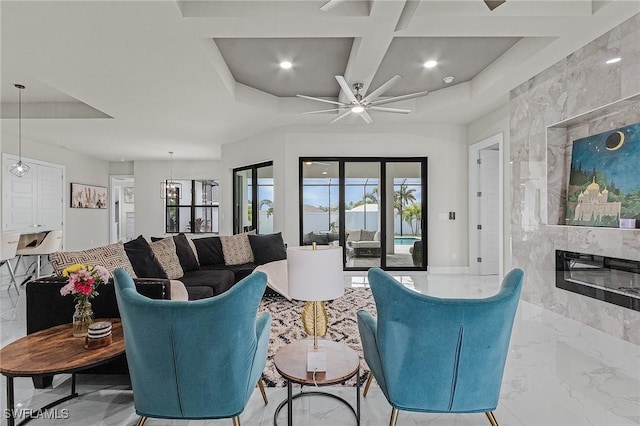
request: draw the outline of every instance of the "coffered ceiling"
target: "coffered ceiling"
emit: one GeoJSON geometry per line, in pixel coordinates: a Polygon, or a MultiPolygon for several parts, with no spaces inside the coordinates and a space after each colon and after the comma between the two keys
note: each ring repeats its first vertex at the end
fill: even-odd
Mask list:
{"type": "Polygon", "coordinates": [[[108,160],[165,159],[168,151],[175,151],[175,159],[219,158],[220,146],[287,124],[329,125],[335,114],[300,115],[322,106],[315,102],[295,97],[297,93],[331,99],[340,97],[334,75],[344,75],[349,84],[362,83],[365,90],[374,90],[396,73],[404,79],[384,96],[429,90],[428,96],[387,105],[413,110],[407,116],[372,112],[373,124],[346,119],[330,126],[380,126],[417,123],[468,123],[506,102],[510,90],[640,11],[638,0],[591,1],[587,0],[509,0],[491,12],[481,0],[414,1],[396,0],[343,1],[328,11],[319,9],[326,1],[300,0],[266,1],[255,0],[215,1],[0,1],[2,138],[17,134],[15,115],[17,96],[13,83],[25,83],[23,138],[66,147],[108,160]],[[439,61],[437,66],[428,70],[421,65],[430,58],[439,61]],[[292,69],[284,70],[277,66],[282,59],[292,61],[292,69]],[[446,75],[455,77],[450,85],[441,81],[446,75]]]}

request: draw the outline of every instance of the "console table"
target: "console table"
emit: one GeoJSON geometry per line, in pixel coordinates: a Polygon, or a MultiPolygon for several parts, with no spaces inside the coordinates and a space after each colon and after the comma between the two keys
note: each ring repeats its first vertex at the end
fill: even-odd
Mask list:
{"type": "MultiPolygon", "coordinates": [[[[7,403],[7,426],[15,426],[14,377],[31,377],[48,376],[54,374],[68,373],[72,374],[71,394],[32,412],[36,413],[45,411],[61,403],[78,396],[76,389],[76,372],[105,363],[125,352],[122,324],[119,318],[98,320],[112,322],[112,343],[106,347],[90,350],[84,348],[85,339],[73,337],[72,330],[72,324],[66,324],[39,331],[21,338],[0,349],[0,373],[6,377],[7,403]]],[[[31,420],[32,416],[28,415],[18,424],[21,425],[31,420]]]]}
{"type": "Polygon", "coordinates": [[[287,398],[279,404],[274,415],[274,426],[277,426],[277,418],[284,405],[288,405],[288,426],[293,426],[293,413],[292,406],[293,400],[301,397],[317,395],[335,399],[345,404],[354,413],[358,426],[360,422],[360,383],[359,376],[360,358],[356,352],[344,344],[336,342],[324,340],[319,341],[319,345],[327,354],[327,371],[314,374],[306,371],[307,347],[314,345],[311,340],[299,340],[280,348],[273,359],[276,370],[287,380],[287,398]],[[344,399],[336,395],[325,392],[314,391],[298,393],[294,396],[292,390],[292,383],[313,386],[324,386],[342,383],[354,376],[356,376],[356,410],[344,399]]]}

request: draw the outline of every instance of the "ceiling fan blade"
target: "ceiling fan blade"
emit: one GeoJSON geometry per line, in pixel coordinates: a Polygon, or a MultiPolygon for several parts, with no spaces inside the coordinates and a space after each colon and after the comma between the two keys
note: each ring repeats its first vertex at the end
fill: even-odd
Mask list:
{"type": "Polygon", "coordinates": [[[390,79],[375,90],[363,98],[362,103],[368,103],[373,101],[376,99],[386,91],[395,85],[398,81],[403,78],[399,75],[395,75],[390,79]]]}
{"type": "Polygon", "coordinates": [[[320,8],[320,10],[327,12],[328,11],[343,3],[348,0],[330,0],[323,4],[320,8]]]}
{"type": "Polygon", "coordinates": [[[342,90],[349,101],[349,102],[353,102],[357,103],[358,102],[351,88],[343,76],[335,76],[336,79],[342,90]]]}
{"type": "Polygon", "coordinates": [[[301,113],[303,115],[313,114],[331,112],[342,111],[345,109],[343,108],[333,108],[335,109],[318,110],[314,111],[310,111],[301,113]]]}
{"type": "Polygon", "coordinates": [[[330,123],[331,124],[332,124],[346,117],[347,116],[352,113],[351,109],[347,109],[344,113],[341,114],[337,117],[333,119],[330,123]]]}
{"type": "Polygon", "coordinates": [[[371,117],[367,112],[366,110],[363,111],[358,114],[361,116],[361,117],[367,124],[371,124],[373,121],[371,117]]]}
{"type": "Polygon", "coordinates": [[[411,94],[404,95],[387,98],[371,102],[370,105],[372,106],[376,106],[394,102],[415,98],[427,95],[430,91],[424,91],[422,92],[418,92],[411,94]]]}
{"type": "Polygon", "coordinates": [[[407,114],[411,112],[411,110],[403,109],[392,108],[375,106],[369,106],[368,109],[378,111],[388,112],[392,113],[396,113],[407,114]]]}
{"type": "Polygon", "coordinates": [[[320,98],[303,95],[298,94],[295,96],[302,98],[317,101],[334,104],[343,106],[344,104],[345,103],[320,98]]]}
{"type": "Polygon", "coordinates": [[[492,11],[499,6],[506,2],[506,0],[484,0],[484,2],[491,11],[492,11]]]}

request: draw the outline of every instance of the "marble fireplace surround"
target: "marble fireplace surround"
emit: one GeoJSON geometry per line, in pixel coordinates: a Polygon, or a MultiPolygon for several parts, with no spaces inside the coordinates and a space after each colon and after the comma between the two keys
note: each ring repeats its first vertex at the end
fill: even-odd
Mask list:
{"type": "Polygon", "coordinates": [[[625,229],[566,226],[564,212],[571,152],[568,148],[574,139],[640,122],[640,13],[511,91],[509,104],[510,114],[510,149],[512,173],[511,189],[512,193],[512,266],[525,270],[525,282],[522,298],[611,335],[640,345],[640,312],[556,288],[555,283],[555,250],[563,250],[640,261],[640,229],[625,229]],[[613,67],[606,64],[606,60],[619,55],[623,60],[613,67]]]}

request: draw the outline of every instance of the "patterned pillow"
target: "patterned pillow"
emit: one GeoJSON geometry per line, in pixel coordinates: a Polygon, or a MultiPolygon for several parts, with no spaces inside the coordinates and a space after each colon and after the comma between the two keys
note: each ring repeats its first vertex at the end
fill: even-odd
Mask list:
{"type": "Polygon", "coordinates": [[[167,274],[168,278],[171,280],[175,280],[180,278],[185,274],[180,264],[179,259],[176,253],[176,247],[172,237],[168,237],[151,243],[150,244],[152,250],[158,259],[161,265],[167,274]]]}
{"type": "Polygon", "coordinates": [[[221,236],[220,238],[224,255],[225,265],[238,265],[252,262],[254,261],[254,257],[248,237],[249,234],[255,234],[255,230],[254,230],[247,233],[238,234],[230,236],[221,236]]]}
{"type": "Polygon", "coordinates": [[[116,243],[91,249],[73,252],[54,252],[48,257],[54,269],[55,274],[61,276],[62,272],[65,268],[74,264],[79,263],[95,266],[99,265],[104,267],[111,273],[118,268],[122,268],[133,278],[137,277],[127,256],[122,242],[116,243]]]}

